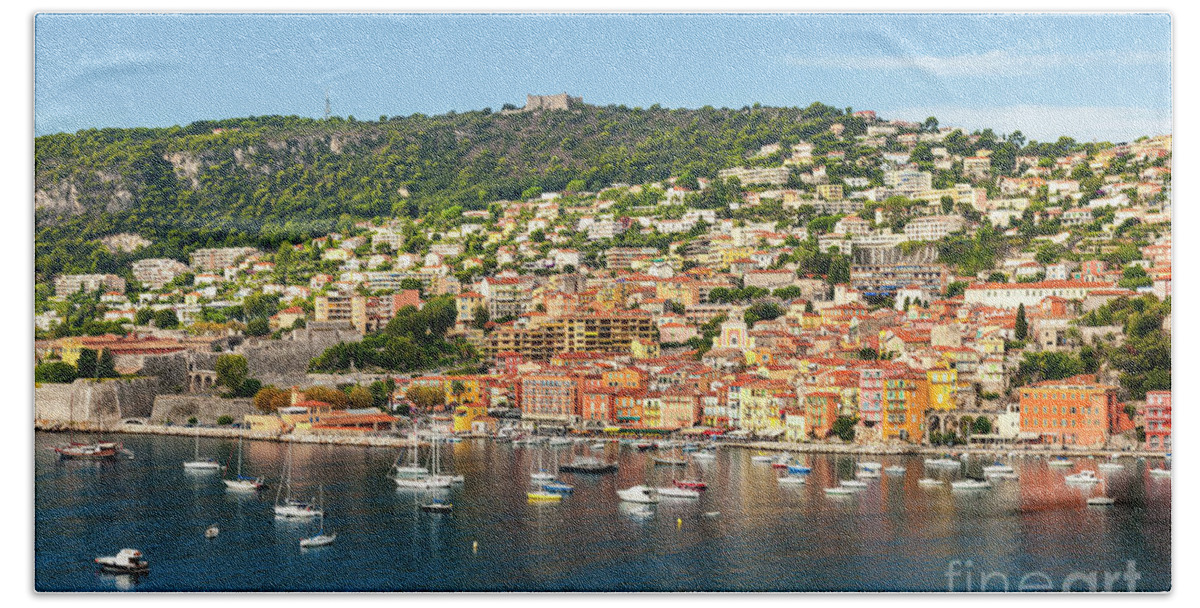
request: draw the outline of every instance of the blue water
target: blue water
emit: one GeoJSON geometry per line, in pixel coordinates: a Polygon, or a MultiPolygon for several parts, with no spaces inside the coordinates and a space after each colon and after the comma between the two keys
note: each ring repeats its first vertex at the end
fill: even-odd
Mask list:
{"type": "MultiPolygon", "coordinates": [[[[751,462],[748,450],[726,449],[701,469],[710,486],[700,500],[666,499],[656,507],[632,506],[618,502],[615,490],[644,482],[669,485],[670,467],[655,467],[647,454],[610,445],[607,455],[621,459],[619,473],[599,476],[561,474],[576,490],[559,504],[529,504],[525,497],[535,449],[472,439],[446,448],[446,464],[467,477],[464,485],[441,495],[455,504],[451,515],[432,515],[418,510],[429,494],[399,491],[386,476],[398,449],[295,445],[295,488],[307,498],[324,486],[328,531],[339,535],[333,546],[302,551],[297,540],[315,533],[315,524],[277,521],[272,512],[276,483],[288,446],[271,442],[245,442],[245,472],[266,477],[273,487],[257,496],[227,493],[215,473],[185,473],[180,464],[193,456],[194,440],[186,437],[118,436],[137,457],[109,463],[61,462],[47,448],[67,438],[39,433],[36,438],[36,589],[44,591],[125,590],[145,591],[640,590],[798,590],[944,591],[951,588],[947,570],[957,559],[953,590],[978,590],[982,575],[991,574],[989,590],[999,590],[1002,576],[1014,590],[1023,576],[1039,572],[1058,590],[1068,576],[1095,574],[1102,587],[1106,572],[1124,571],[1133,560],[1139,590],[1169,590],[1171,583],[1171,481],[1149,478],[1147,464],[1124,458],[1125,471],[1102,473],[1106,489],[1072,489],[1040,458],[1013,462],[1022,477],[975,495],[918,487],[917,480],[924,475],[921,457],[870,458],[908,467],[904,476],[883,476],[854,497],[830,498],[821,490],[853,475],[854,459],[848,456],[801,456],[814,470],[803,487],[780,487],[770,466],[751,462]],[[98,573],[91,560],[124,547],[141,549],[151,564],[151,574],[137,578],[98,573]],[[1106,490],[1119,504],[1107,509],[1085,506],[1085,497],[1106,490]],[[204,539],[204,528],[215,523],[222,529],[217,539],[204,539]]],[[[201,439],[201,454],[227,460],[236,448],[236,440],[201,439]]],[[[972,461],[966,470],[928,473],[945,480],[978,471],[983,461],[972,461]]],[[[1078,468],[1094,468],[1096,461],[1079,459],[1078,468]]],[[[1126,590],[1126,578],[1119,578],[1113,588],[1126,590]]]]}

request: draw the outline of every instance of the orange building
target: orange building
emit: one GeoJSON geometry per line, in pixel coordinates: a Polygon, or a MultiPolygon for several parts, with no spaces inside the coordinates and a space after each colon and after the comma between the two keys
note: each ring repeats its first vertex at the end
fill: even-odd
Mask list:
{"type": "Polygon", "coordinates": [[[1134,422],[1123,410],[1123,405],[1117,399],[1118,387],[1099,383],[1095,375],[1079,375],[1070,378],[1046,381],[1022,388],[1020,394],[1020,430],[1024,433],[1036,433],[1044,443],[1054,443],[1066,445],[1097,446],[1105,444],[1110,436],[1134,429],[1134,422]]]}
{"type": "Polygon", "coordinates": [[[832,430],[833,424],[836,420],[841,396],[839,392],[831,390],[818,390],[806,394],[804,399],[805,411],[805,419],[809,434],[817,438],[825,438],[832,430]]]}

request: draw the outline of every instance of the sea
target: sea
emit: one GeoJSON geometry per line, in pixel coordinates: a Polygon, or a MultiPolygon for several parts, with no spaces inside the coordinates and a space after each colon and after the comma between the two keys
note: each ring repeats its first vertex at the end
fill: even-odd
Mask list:
{"type": "MultiPolygon", "coordinates": [[[[952,491],[949,481],[979,475],[995,458],[972,457],[956,467],[927,467],[922,456],[795,455],[794,460],[812,469],[802,485],[779,484],[783,471],[751,459],[757,451],[722,446],[713,460],[683,467],[655,464],[652,452],[611,441],[602,451],[585,443],[559,447],[514,445],[476,438],[442,446],[441,469],[466,476],[462,485],[437,493],[398,489],[388,474],[395,461],[410,459],[403,449],[291,443],[292,495],[306,499],[323,497],[326,532],[338,535],[331,546],[302,550],[298,541],[317,532],[319,523],[275,519],[273,512],[290,448],[286,442],[244,441],[242,473],[264,477],[270,487],[252,495],[226,491],[219,472],[188,472],[181,465],[196,454],[196,439],[182,436],[114,435],[133,455],[110,462],[63,461],[50,449],[68,436],[41,432],[35,435],[35,588],[39,591],[307,591],[1063,591],[1166,591],[1171,589],[1171,478],[1150,476],[1149,469],[1170,465],[1161,459],[1120,458],[1121,471],[1098,470],[1099,460],[1076,456],[1073,467],[1050,467],[1045,457],[1003,455],[1020,476],[979,491],[952,491]],[[529,502],[530,473],[587,453],[618,462],[618,472],[598,475],[562,473],[557,477],[575,491],[558,503],[529,502]],[[702,479],[708,486],[698,499],[665,497],[656,506],[620,502],[616,490],[640,484],[665,487],[682,478],[702,479]],[[103,574],[92,561],[125,548],[139,549],[151,565],[148,575],[103,574]],[[857,463],[869,460],[906,469],[867,480],[867,486],[848,496],[827,496],[824,489],[854,477],[857,463]],[[1103,483],[1082,487],[1066,483],[1065,476],[1084,469],[1096,470],[1103,483]],[[430,514],[419,508],[436,498],[454,505],[450,514],[430,514]],[[1101,494],[1116,499],[1111,507],[1087,506],[1086,498],[1101,494]],[[209,540],[204,531],[213,524],[221,532],[209,540]],[[924,476],[940,480],[936,486],[917,483],[924,476]]],[[[201,437],[198,452],[236,467],[237,440],[201,437]]],[[[418,460],[428,462],[428,448],[420,448],[418,460]]]]}

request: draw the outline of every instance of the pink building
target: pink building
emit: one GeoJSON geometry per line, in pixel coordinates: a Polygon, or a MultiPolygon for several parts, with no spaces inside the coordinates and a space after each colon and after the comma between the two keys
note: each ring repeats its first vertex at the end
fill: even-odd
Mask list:
{"type": "Polygon", "coordinates": [[[1172,399],[1170,391],[1149,391],[1146,395],[1146,402],[1144,416],[1146,447],[1149,450],[1170,452],[1172,448],[1171,429],[1171,417],[1172,399]]]}

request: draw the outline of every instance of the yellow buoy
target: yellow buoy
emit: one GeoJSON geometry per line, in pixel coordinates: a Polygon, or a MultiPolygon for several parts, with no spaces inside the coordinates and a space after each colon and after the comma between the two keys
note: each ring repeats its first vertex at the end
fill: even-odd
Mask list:
{"type": "Polygon", "coordinates": [[[677,529],[681,528],[682,524],[682,520],[681,518],[677,518],[677,529]]]}
{"type": "Polygon", "coordinates": [[[478,541],[473,541],[473,548],[472,546],[473,553],[477,553],[478,547],[478,541]]]}

